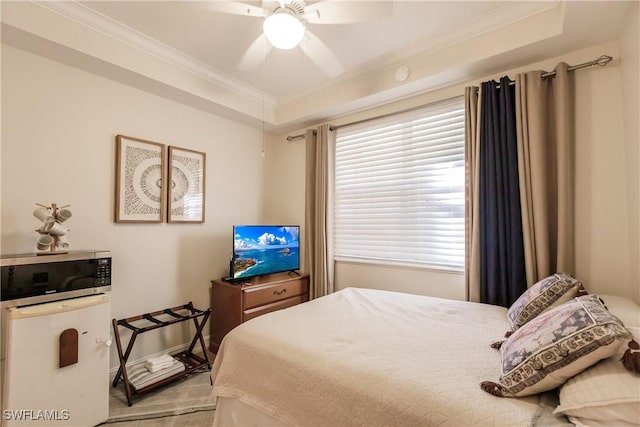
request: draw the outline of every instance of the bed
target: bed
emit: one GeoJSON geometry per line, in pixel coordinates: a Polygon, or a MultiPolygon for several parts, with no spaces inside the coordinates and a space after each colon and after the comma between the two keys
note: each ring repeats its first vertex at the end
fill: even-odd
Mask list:
{"type": "Polygon", "coordinates": [[[391,426],[455,426],[494,425],[499,426],[570,425],[564,416],[552,415],[557,403],[555,392],[519,398],[498,398],[482,391],[479,385],[483,380],[499,377],[500,353],[489,345],[502,338],[509,327],[506,308],[496,306],[370,289],[348,288],[307,303],[265,315],[240,325],[226,336],[215,359],[212,374],[214,382],[212,392],[217,400],[216,426],[236,425],[391,426]]]}

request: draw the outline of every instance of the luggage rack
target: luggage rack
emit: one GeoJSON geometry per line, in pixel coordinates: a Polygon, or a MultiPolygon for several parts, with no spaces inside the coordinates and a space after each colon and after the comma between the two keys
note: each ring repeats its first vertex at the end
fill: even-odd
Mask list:
{"type": "Polygon", "coordinates": [[[112,320],[120,364],[112,384],[115,388],[119,381],[123,380],[128,406],[132,406],[132,395],[147,392],[187,375],[205,366],[211,369],[211,365],[203,337],[202,332],[211,312],[211,309],[201,310],[194,308],[191,301],[184,305],[135,316],[118,320],[112,320]],[[185,370],[172,375],[139,389],[135,389],[128,379],[126,364],[137,338],[140,334],[178,323],[184,322],[192,319],[196,328],[196,331],[188,349],[171,356],[181,361],[185,366],[185,370]],[[132,331],[132,335],[123,354],[119,331],[119,327],[124,327],[132,331]],[[194,348],[199,341],[203,354],[203,358],[193,353],[194,348]],[[151,323],[144,326],[136,326],[132,323],[144,320],[151,323]],[[170,320],[161,320],[156,316],[168,315],[170,320]],[[179,311],[185,312],[189,314],[180,314],[179,311]]]}

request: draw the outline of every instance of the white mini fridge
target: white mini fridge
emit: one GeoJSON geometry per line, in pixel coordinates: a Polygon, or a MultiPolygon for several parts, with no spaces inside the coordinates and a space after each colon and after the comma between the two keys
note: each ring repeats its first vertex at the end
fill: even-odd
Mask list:
{"type": "Polygon", "coordinates": [[[3,426],[94,426],[108,419],[109,405],[109,347],[111,343],[110,328],[110,296],[106,294],[94,295],[29,306],[9,308],[7,315],[7,351],[5,387],[6,397],[3,413],[3,426]]]}

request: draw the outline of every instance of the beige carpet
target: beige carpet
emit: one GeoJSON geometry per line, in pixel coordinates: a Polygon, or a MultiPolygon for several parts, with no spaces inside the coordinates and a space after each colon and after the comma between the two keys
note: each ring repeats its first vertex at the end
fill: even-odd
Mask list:
{"type": "Polygon", "coordinates": [[[109,420],[105,424],[124,421],[141,420],[193,413],[201,411],[215,411],[215,404],[211,397],[210,371],[205,368],[203,370],[153,391],[133,396],[133,405],[128,407],[124,387],[121,381],[115,389],[110,384],[109,420]]]}

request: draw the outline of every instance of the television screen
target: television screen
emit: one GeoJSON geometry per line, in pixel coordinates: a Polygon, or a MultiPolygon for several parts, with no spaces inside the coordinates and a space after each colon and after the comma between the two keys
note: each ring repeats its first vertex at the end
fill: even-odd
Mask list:
{"type": "Polygon", "coordinates": [[[230,274],[233,279],[237,279],[288,271],[294,271],[300,269],[299,240],[299,226],[265,225],[235,225],[233,231],[234,238],[232,270],[230,274]]]}

